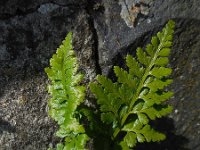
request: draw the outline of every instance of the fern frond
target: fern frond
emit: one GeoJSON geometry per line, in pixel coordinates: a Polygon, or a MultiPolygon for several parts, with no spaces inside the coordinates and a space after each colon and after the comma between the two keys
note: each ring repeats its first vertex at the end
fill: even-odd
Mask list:
{"type": "Polygon", "coordinates": [[[76,57],[72,48],[71,39],[72,33],[69,33],[66,38],[63,42],[61,46],[57,50],[57,51],[50,60],[50,67],[44,69],[47,74],[51,82],[48,87],[48,92],[52,95],[48,102],[49,110],[49,115],[56,121],[57,121],[60,127],[56,134],[58,137],[65,138],[65,142],[63,146],[63,144],[58,144],[57,149],[60,150],[78,149],[85,149],[85,145],[88,140],[88,136],[85,134],[85,130],[83,126],[79,124],[79,120],[75,115],[78,106],[83,102],[85,94],[85,87],[78,84],[82,79],[83,75],[77,72],[78,66],[76,57]]]}
{"type": "Polygon", "coordinates": [[[128,71],[125,70],[117,66],[114,67],[114,71],[117,78],[117,82],[113,83],[111,80],[104,76],[98,74],[97,82],[90,84],[90,89],[95,95],[97,99],[97,103],[100,105],[100,109],[102,113],[101,116],[102,121],[108,124],[116,124],[113,128],[113,139],[115,140],[118,136],[120,132],[127,132],[120,143],[122,149],[126,150],[134,147],[137,142],[142,142],[159,141],[165,139],[165,135],[156,131],[148,124],[150,120],[154,120],[168,114],[172,111],[172,107],[162,103],[170,98],[173,94],[173,92],[167,91],[166,92],[165,87],[172,83],[172,79],[168,79],[172,71],[171,69],[165,66],[169,63],[168,56],[169,56],[172,44],[172,40],[174,29],[174,21],[169,21],[163,29],[162,32],[158,32],[156,36],[152,37],[151,43],[147,45],[145,50],[138,48],[136,53],[137,59],[128,54],[126,57],[126,63],[129,69],[128,71]]]}

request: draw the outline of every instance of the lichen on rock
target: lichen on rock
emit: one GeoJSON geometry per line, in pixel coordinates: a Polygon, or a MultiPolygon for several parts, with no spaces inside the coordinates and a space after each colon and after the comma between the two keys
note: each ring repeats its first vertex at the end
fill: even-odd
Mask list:
{"type": "Polygon", "coordinates": [[[128,27],[133,28],[135,26],[137,18],[138,18],[139,14],[141,14],[145,16],[147,16],[149,13],[149,9],[148,5],[149,1],[141,0],[119,0],[119,5],[121,5],[121,11],[120,15],[124,20],[128,27]]]}

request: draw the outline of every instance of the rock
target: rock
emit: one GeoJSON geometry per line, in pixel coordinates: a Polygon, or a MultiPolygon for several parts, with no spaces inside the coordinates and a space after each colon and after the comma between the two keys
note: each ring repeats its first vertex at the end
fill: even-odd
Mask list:
{"type": "Polygon", "coordinates": [[[112,69],[113,65],[119,65],[124,67],[123,59],[127,53],[135,55],[135,51],[137,47],[144,47],[149,42],[152,35],[158,32],[169,19],[172,19],[176,21],[176,25],[173,49],[171,57],[171,66],[174,71],[172,78],[174,78],[174,82],[170,88],[175,92],[174,98],[170,102],[174,107],[174,112],[170,115],[170,119],[162,120],[163,123],[159,123],[160,129],[167,133],[167,140],[158,144],[139,145],[136,149],[146,149],[146,148],[155,150],[166,149],[174,150],[177,149],[189,149],[196,150],[200,149],[199,140],[200,142],[200,129],[199,125],[200,121],[199,112],[200,108],[199,101],[200,103],[200,98],[198,90],[200,86],[199,58],[200,54],[199,47],[199,32],[200,18],[199,11],[200,2],[196,1],[176,1],[172,0],[166,1],[150,1],[147,3],[141,0],[123,1],[109,1],[102,0],[102,4],[104,7],[105,12],[96,12],[94,19],[96,29],[98,37],[98,41],[99,61],[101,68],[103,74],[113,77],[113,73],[112,69]],[[130,9],[132,5],[137,6],[136,3],[142,3],[148,9],[148,13],[143,13],[146,15],[138,15],[142,13],[138,11],[136,15],[129,13],[128,15],[135,17],[135,25],[130,24],[127,20],[127,11],[124,9],[130,9]]]}
{"type": "MultiPolygon", "coordinates": [[[[81,7],[85,6],[86,2],[86,0],[66,0],[68,1],[60,0],[51,0],[53,1],[45,0],[28,0],[30,1],[22,0],[12,0],[8,1],[2,0],[0,3],[0,18],[3,19],[7,19],[10,17],[12,17],[18,15],[25,15],[30,13],[34,13],[37,8],[41,7],[41,5],[53,5],[51,4],[62,6],[81,7]]],[[[50,7],[48,6],[45,8],[50,9],[50,7]]]]}
{"type": "Polygon", "coordinates": [[[1,31],[0,40],[0,120],[0,149],[3,150],[29,150],[27,149],[36,150],[46,150],[50,144],[54,146],[59,140],[54,136],[57,126],[50,118],[46,119],[48,115],[47,110],[47,99],[48,99],[46,86],[47,84],[47,77],[44,72],[44,68],[49,65],[49,60],[66,35],[71,29],[73,25],[72,21],[76,16],[75,11],[77,11],[76,6],[72,8],[67,6],[61,6],[58,4],[50,3],[40,4],[44,1],[29,1],[29,3],[16,1],[10,1],[0,5],[0,33],[1,31]],[[23,10],[23,13],[18,13],[18,10],[23,10]]]}
{"type": "Polygon", "coordinates": [[[38,7],[38,12],[40,12],[42,14],[47,14],[51,12],[59,7],[60,6],[52,3],[48,3],[46,4],[40,5],[39,9],[38,7]]]}
{"type": "MultiPolygon", "coordinates": [[[[140,2],[148,8],[149,12],[146,16],[142,15],[137,15],[138,17],[134,19],[136,20],[135,27],[131,27],[126,24],[126,19],[124,20],[123,16],[127,16],[127,12],[123,11],[125,7],[122,1],[120,1],[119,5],[117,1],[107,1],[102,0],[102,4],[105,10],[104,12],[95,13],[94,22],[95,22],[95,26],[98,36],[99,44],[98,42],[99,54],[99,62],[102,66],[103,73],[107,74],[108,72],[106,71],[112,63],[112,59],[117,53],[122,52],[128,47],[133,44],[136,45],[135,43],[140,37],[145,36],[141,40],[152,34],[157,32],[167,21],[167,20],[172,19],[191,18],[191,16],[197,16],[196,19],[200,19],[198,15],[196,15],[199,10],[198,9],[199,4],[195,1],[191,2],[185,2],[183,3],[172,0],[164,2],[162,1],[151,1],[146,2],[141,0],[132,0],[134,6],[135,4],[140,2]],[[119,6],[123,4],[123,6],[119,6]],[[194,14],[192,15],[192,11],[194,14]],[[195,10],[193,11],[190,10],[195,10]]],[[[128,4],[132,2],[130,0],[128,4]]]]}
{"type": "MultiPolygon", "coordinates": [[[[87,89],[89,89],[89,82],[94,80],[97,74],[101,72],[100,67],[98,63],[98,57],[97,44],[98,40],[96,36],[96,32],[94,30],[94,25],[93,21],[91,17],[87,12],[88,11],[80,11],[79,15],[77,15],[76,24],[76,25],[73,31],[73,40],[74,50],[76,51],[78,59],[80,69],[79,69],[84,75],[84,79],[83,83],[85,84],[87,89]]],[[[92,101],[91,98],[93,97],[89,90],[87,90],[86,98],[85,101],[85,105],[92,107],[95,107],[95,105],[92,101]]]]}
{"type": "MultiPolygon", "coordinates": [[[[143,47],[150,41],[151,37],[161,29],[170,18],[176,21],[176,25],[173,49],[170,60],[170,65],[174,71],[172,76],[175,82],[169,87],[176,93],[169,103],[174,106],[174,111],[167,118],[159,119],[154,125],[167,134],[167,138],[164,142],[138,145],[136,149],[141,150],[148,149],[158,150],[171,149],[169,150],[185,149],[200,150],[200,121],[199,112],[200,108],[199,99],[200,76],[199,69],[200,63],[199,59],[200,53],[199,49],[200,45],[200,31],[199,27],[200,21],[200,2],[196,0],[192,0],[188,1],[172,0],[165,1],[161,0],[117,0],[119,1],[97,0],[90,1],[82,0],[70,0],[66,1],[62,0],[33,0],[29,1],[21,0],[11,0],[9,1],[1,0],[0,5],[0,94],[0,149],[5,150],[20,149],[42,150],[55,145],[59,140],[54,135],[57,127],[55,123],[49,118],[47,113],[48,109],[47,104],[48,95],[46,90],[47,78],[44,72],[44,68],[49,65],[49,59],[69,31],[73,30],[73,42],[76,53],[80,62],[80,70],[86,74],[84,82],[86,84],[95,78],[96,74],[101,73],[113,77],[113,73],[112,69],[113,65],[118,65],[124,67],[123,57],[128,53],[135,55],[135,49],[140,46],[143,47]]],[[[89,100],[91,95],[87,92],[87,101],[86,105],[93,105],[89,100]]]]}
{"type": "Polygon", "coordinates": [[[119,0],[119,5],[121,5],[121,11],[120,15],[123,20],[124,20],[128,27],[133,28],[137,22],[137,17],[138,19],[139,15],[142,15],[147,16],[149,13],[148,3],[144,2],[146,1],[134,0],[119,0]]]}

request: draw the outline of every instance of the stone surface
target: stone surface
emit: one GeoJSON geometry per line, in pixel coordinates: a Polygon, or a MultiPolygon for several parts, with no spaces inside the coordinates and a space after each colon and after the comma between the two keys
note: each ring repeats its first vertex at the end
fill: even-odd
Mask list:
{"type": "MultiPolygon", "coordinates": [[[[170,102],[174,107],[174,112],[170,115],[170,119],[163,120],[161,121],[165,124],[159,123],[161,130],[164,130],[168,136],[166,141],[156,144],[139,145],[136,149],[146,149],[146,147],[153,150],[157,149],[160,150],[167,149],[171,150],[180,149],[187,149],[196,150],[200,149],[200,125],[199,127],[200,120],[199,116],[200,104],[199,106],[200,98],[199,88],[200,86],[200,66],[199,59],[200,53],[199,49],[200,39],[199,35],[200,15],[196,15],[200,13],[200,2],[196,1],[177,1],[173,0],[165,1],[150,1],[144,6],[148,6],[149,12],[146,16],[137,14],[135,20],[137,21],[134,26],[129,26],[126,20],[123,16],[123,9],[126,9],[122,6],[120,7],[117,1],[109,1],[104,0],[102,4],[105,10],[104,13],[96,13],[94,19],[99,43],[98,47],[99,55],[99,62],[101,67],[102,73],[112,77],[113,75],[112,69],[113,65],[117,65],[124,66],[123,59],[127,53],[135,54],[135,49],[139,46],[143,47],[150,40],[151,36],[161,29],[164,24],[170,19],[174,19],[176,23],[175,35],[173,48],[173,52],[171,56],[171,66],[174,70],[173,76],[174,82],[170,88],[175,91],[174,97],[170,102]]],[[[132,3],[135,4],[143,1],[128,1],[125,5],[132,3]]],[[[126,1],[120,1],[120,5],[123,5],[126,1]]],[[[130,6],[126,8],[132,7],[130,6]]]]}
{"type": "MultiPolygon", "coordinates": [[[[123,18],[124,15],[127,16],[127,11],[122,11],[127,3],[123,4],[121,0],[119,1],[121,5],[119,5],[117,1],[110,1],[102,0],[102,4],[105,11],[96,13],[94,18],[95,26],[97,30],[99,44],[98,49],[99,47],[99,61],[102,66],[103,73],[107,74],[108,68],[112,63],[112,58],[119,53],[131,45],[142,44],[146,44],[141,42],[137,44],[135,41],[142,37],[145,38],[150,38],[149,35],[156,32],[170,19],[184,19],[182,20],[189,19],[200,19],[200,15],[197,15],[199,11],[199,2],[194,0],[192,1],[174,1],[176,0],[163,1],[155,0],[157,1],[132,0],[133,4],[141,2],[149,9],[149,13],[145,16],[140,13],[136,16],[135,21],[135,27],[129,27],[126,23],[126,19],[123,18]]],[[[128,4],[132,4],[130,0],[128,4]]]]}
{"type": "Polygon", "coordinates": [[[137,20],[139,17],[139,15],[147,16],[149,13],[149,3],[147,1],[141,0],[119,0],[119,5],[121,5],[121,11],[120,15],[123,20],[124,20],[128,27],[132,28],[137,24],[137,20]]]}
{"type": "Polygon", "coordinates": [[[2,4],[0,8],[0,55],[0,136],[0,150],[46,150],[51,145],[55,145],[56,141],[58,142],[54,135],[56,130],[56,124],[48,117],[47,110],[47,101],[48,97],[46,88],[47,82],[47,77],[44,72],[44,68],[49,65],[49,60],[66,35],[68,31],[72,30],[74,20],[78,14],[80,6],[77,3],[72,5],[73,1],[69,4],[65,2],[51,3],[46,3],[42,4],[42,1],[33,1],[28,3],[20,1],[9,1],[2,4]],[[19,11],[23,10],[23,13],[19,13],[19,11]]]}
{"type": "Polygon", "coordinates": [[[87,83],[94,78],[97,73],[102,73],[112,77],[112,69],[113,65],[117,65],[124,66],[123,59],[127,53],[135,54],[135,49],[139,46],[143,47],[150,40],[151,36],[161,29],[168,19],[174,19],[176,23],[173,51],[170,60],[170,65],[174,70],[173,74],[174,82],[169,88],[175,91],[174,97],[169,101],[174,107],[173,113],[167,118],[159,120],[154,124],[167,134],[167,140],[157,144],[153,143],[141,145],[138,145],[136,149],[141,150],[149,149],[150,150],[200,150],[200,94],[199,90],[200,84],[200,48],[200,1],[194,0],[170,0],[166,1],[160,0],[110,0],[95,0],[91,1],[81,0],[33,0],[29,1],[21,0],[1,0],[0,3],[0,95],[0,149],[5,150],[44,150],[53,145],[60,139],[55,139],[56,124],[47,116],[47,103],[48,95],[46,91],[47,78],[44,72],[44,67],[48,66],[49,59],[58,47],[68,31],[74,31],[73,38],[74,48],[80,62],[80,70],[86,74],[84,82],[87,83]]]}

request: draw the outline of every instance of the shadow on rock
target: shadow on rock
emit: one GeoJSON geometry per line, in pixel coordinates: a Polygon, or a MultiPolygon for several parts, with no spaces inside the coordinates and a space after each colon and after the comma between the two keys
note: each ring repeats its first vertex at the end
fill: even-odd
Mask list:
{"type": "Polygon", "coordinates": [[[4,120],[0,119],[0,134],[4,133],[2,132],[5,131],[10,132],[8,133],[15,132],[16,131],[15,127],[14,127],[8,122],[4,120]]]}
{"type": "Polygon", "coordinates": [[[161,118],[163,119],[159,119],[153,122],[152,121],[152,126],[158,130],[166,135],[166,139],[164,141],[152,143],[146,143],[138,144],[136,148],[136,150],[146,150],[148,147],[148,150],[190,150],[184,147],[184,146],[188,144],[189,140],[183,136],[181,135],[177,135],[175,132],[176,130],[174,126],[174,122],[173,119],[169,118],[161,118]]]}

